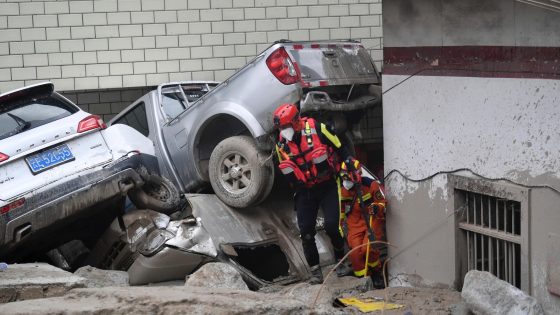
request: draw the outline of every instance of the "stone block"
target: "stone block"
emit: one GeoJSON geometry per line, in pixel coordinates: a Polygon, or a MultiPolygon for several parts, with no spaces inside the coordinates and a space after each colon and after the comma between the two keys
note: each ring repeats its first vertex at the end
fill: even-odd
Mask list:
{"type": "Polygon", "coordinates": [[[101,63],[107,63],[120,62],[121,60],[121,56],[120,51],[98,51],[97,54],[98,62],[101,63]]]}
{"type": "Polygon", "coordinates": [[[233,0],[233,7],[237,8],[254,7],[254,0],[233,0]]]}
{"type": "Polygon", "coordinates": [[[9,50],[10,54],[32,54],[35,52],[34,43],[33,41],[27,41],[25,42],[10,42],[9,45],[9,50]]]}
{"type": "Polygon", "coordinates": [[[286,18],[287,16],[287,8],[285,7],[267,7],[266,10],[266,17],[267,19],[276,18],[286,18]]]}
{"type": "MultiPolygon", "coordinates": [[[[44,2],[44,13],[47,14],[60,14],[69,13],[69,5],[68,1],[63,1],[65,2],[59,1],[52,1],[50,2],[44,2]]],[[[59,22],[60,20],[60,15],[59,17],[59,22]]]]}
{"type": "Polygon", "coordinates": [[[180,67],[179,62],[179,60],[171,60],[169,61],[158,61],[156,67],[157,65],[157,73],[165,73],[174,72],[178,71],[180,67]]]}
{"type": "Polygon", "coordinates": [[[133,24],[137,24],[154,23],[155,20],[154,17],[153,11],[149,11],[147,12],[131,12],[131,21],[133,24]]]}
{"type": "MultiPolygon", "coordinates": [[[[23,2],[19,4],[20,13],[18,14],[23,15],[44,14],[45,14],[45,6],[43,2],[23,2]]],[[[49,13],[46,14],[50,14],[50,11],[49,13]]]]}
{"type": "Polygon", "coordinates": [[[148,36],[165,35],[165,24],[144,24],[146,25],[142,25],[143,30],[143,34],[144,36],[148,36]]]}
{"type": "Polygon", "coordinates": [[[86,65],[86,76],[94,76],[98,77],[105,76],[109,75],[110,71],[109,70],[109,65],[107,64],[93,64],[91,65],[86,65]]]}
{"type": "Polygon", "coordinates": [[[169,75],[166,73],[162,73],[164,74],[147,74],[146,77],[146,85],[158,85],[162,83],[163,82],[169,82],[169,75]]]}
{"type": "Polygon", "coordinates": [[[154,17],[155,23],[173,23],[177,22],[177,15],[176,11],[158,11],[154,12],[154,17]]]}
{"type": "Polygon", "coordinates": [[[210,7],[210,0],[188,0],[188,9],[192,10],[193,9],[209,9],[210,7]]]}
{"type": "Polygon", "coordinates": [[[222,58],[206,58],[204,59],[203,60],[203,70],[220,70],[224,69],[224,59],[222,58]]]}
{"type": "Polygon", "coordinates": [[[230,45],[226,46],[214,46],[212,47],[213,51],[213,56],[218,57],[230,57],[234,55],[234,47],[233,45],[230,45]]]}
{"type": "MultiPolygon", "coordinates": [[[[189,23],[189,32],[192,34],[203,34],[210,33],[212,32],[211,23],[209,22],[191,22],[193,23],[189,23]]],[[[214,23],[218,23],[220,22],[216,22],[214,23]]]]}
{"type": "Polygon", "coordinates": [[[194,58],[207,58],[212,57],[212,47],[194,47],[192,48],[191,49],[191,57],[194,58]]]}
{"type": "Polygon", "coordinates": [[[298,29],[298,20],[296,19],[278,19],[277,22],[277,29],[280,30],[294,30],[298,29]]]}
{"type": "Polygon", "coordinates": [[[142,36],[142,25],[119,25],[118,29],[119,31],[119,36],[122,37],[133,37],[142,36]]]}
{"type": "Polygon", "coordinates": [[[144,75],[124,75],[122,79],[122,83],[124,87],[128,87],[145,86],[146,84],[146,76],[144,75]]]}
{"type": "Polygon", "coordinates": [[[187,8],[187,1],[181,0],[165,0],[165,9],[168,10],[186,10],[187,8]]]}
{"type": "Polygon", "coordinates": [[[85,39],[84,42],[84,47],[85,51],[107,50],[108,50],[108,39],[106,38],[100,38],[98,39],[85,39]]]}
{"type": "Polygon", "coordinates": [[[0,12],[2,12],[2,15],[20,15],[18,3],[0,3],[0,12]]]}
{"type": "MultiPolygon", "coordinates": [[[[43,40],[47,39],[46,35],[45,28],[31,28],[29,29],[21,29],[21,39],[22,41],[33,40],[43,40]]],[[[51,30],[51,28],[47,28],[47,30],[51,30]]],[[[8,38],[3,38],[4,40],[8,38]]],[[[68,29],[68,33],[69,35],[69,31],[68,29]]],[[[69,36],[65,38],[69,38],[69,36]]]]}
{"type": "Polygon", "coordinates": [[[37,67],[37,79],[46,79],[57,78],[61,78],[61,70],[60,66],[48,66],[44,67],[37,67]]]}
{"type": "Polygon", "coordinates": [[[180,60],[180,71],[195,71],[202,70],[202,63],[200,59],[189,59],[187,60],[180,60]]]}
{"type": "Polygon", "coordinates": [[[264,8],[245,8],[244,11],[245,15],[245,19],[265,19],[266,17],[266,9],[264,8]]]}
{"type": "MultiPolygon", "coordinates": [[[[89,266],[84,266],[75,271],[74,274],[75,275],[86,279],[86,287],[90,288],[111,287],[124,287],[129,286],[129,279],[127,271],[105,270],[96,268],[89,266]]],[[[107,112],[111,112],[110,108],[107,112]]],[[[102,112],[106,114],[106,111],[102,112]]]]}
{"type": "Polygon", "coordinates": [[[130,12],[115,12],[111,13],[107,13],[107,24],[112,24],[110,25],[117,24],[123,24],[127,25],[131,23],[131,19],[130,12]]]}
{"type": "Polygon", "coordinates": [[[121,38],[109,38],[109,50],[116,50],[131,49],[133,48],[132,41],[130,37],[125,37],[121,38]]]}
{"type": "Polygon", "coordinates": [[[319,17],[319,22],[320,28],[339,28],[340,26],[340,21],[339,17],[321,17],[320,19],[319,17]]]}
{"type": "Polygon", "coordinates": [[[44,66],[48,65],[48,55],[46,54],[25,54],[24,56],[23,54],[24,62],[24,67],[39,66],[44,66]]]}
{"type": "MultiPolygon", "coordinates": [[[[156,73],[156,62],[152,61],[148,61],[150,62],[136,62],[133,64],[134,74],[139,74],[156,73]]],[[[125,74],[129,74],[131,73],[127,73],[125,74]]]]}
{"type": "Polygon", "coordinates": [[[62,73],[62,77],[65,78],[84,77],[85,75],[85,65],[64,65],[61,67],[62,73]]]}
{"type": "Polygon", "coordinates": [[[93,11],[93,1],[89,0],[90,1],[69,1],[70,9],[70,13],[92,13],[93,11]]]}
{"type": "Polygon", "coordinates": [[[12,80],[27,80],[36,79],[36,68],[34,67],[28,67],[24,68],[11,68],[11,74],[12,80]]]}
{"type": "Polygon", "coordinates": [[[67,52],[84,51],[84,41],[80,39],[76,39],[78,40],[61,40],[60,42],[60,46],[61,52],[67,52]]]}
{"type": "Polygon", "coordinates": [[[121,60],[124,62],[131,62],[144,61],[144,50],[121,50],[121,60]]]}
{"type": "Polygon", "coordinates": [[[212,22],[211,26],[212,32],[213,33],[228,33],[233,32],[233,21],[223,21],[219,22],[212,22]]]}
{"type": "Polygon", "coordinates": [[[179,46],[183,47],[186,46],[200,46],[201,44],[201,35],[180,35],[179,38],[179,46]]]}
{"type": "Polygon", "coordinates": [[[11,29],[7,30],[0,30],[0,42],[6,42],[19,41],[22,39],[20,30],[18,29],[11,29]]]}
{"type": "Polygon", "coordinates": [[[7,18],[8,24],[8,28],[24,28],[33,27],[33,21],[32,16],[28,15],[24,15],[20,16],[8,16],[7,18]]]}
{"type": "Polygon", "coordinates": [[[288,18],[292,18],[307,17],[309,16],[308,7],[301,7],[295,6],[297,7],[288,7],[287,10],[288,18]]]}
{"type": "Polygon", "coordinates": [[[123,86],[123,81],[122,76],[106,76],[101,79],[99,83],[99,88],[118,88],[123,86]]]}
{"type": "Polygon", "coordinates": [[[224,35],[222,34],[203,34],[201,35],[202,45],[206,46],[223,45],[224,41],[224,35]]]}
{"type": "Polygon", "coordinates": [[[110,25],[112,26],[95,26],[96,37],[99,38],[112,38],[119,37],[119,27],[115,25],[110,25]]]}
{"type": "Polygon", "coordinates": [[[79,90],[98,89],[99,87],[99,78],[95,77],[87,77],[85,78],[76,78],[75,81],[75,89],[79,90]]]}
{"type": "Polygon", "coordinates": [[[319,17],[328,16],[328,6],[310,6],[309,9],[309,16],[312,17],[319,17]]]}
{"type": "Polygon", "coordinates": [[[77,27],[71,27],[71,38],[73,39],[94,38],[95,38],[95,28],[92,26],[81,26],[77,27]]]}
{"type": "Polygon", "coordinates": [[[117,1],[111,0],[95,0],[94,3],[94,12],[116,12],[117,10],[117,1]]]}
{"type": "Polygon", "coordinates": [[[244,44],[245,42],[245,34],[243,33],[227,33],[225,34],[224,35],[224,43],[225,45],[238,44],[244,44]]]}
{"type": "Polygon", "coordinates": [[[68,64],[68,60],[72,60],[72,53],[49,53],[48,55],[49,65],[64,65],[68,64]]]}
{"type": "Polygon", "coordinates": [[[310,37],[309,30],[290,30],[289,33],[288,37],[290,40],[301,41],[306,41],[310,40],[310,37]]]}
{"type": "Polygon", "coordinates": [[[221,21],[223,17],[222,16],[222,10],[216,9],[209,9],[207,10],[200,10],[200,20],[203,21],[221,21]]]}
{"type": "Polygon", "coordinates": [[[224,9],[222,13],[223,13],[223,20],[241,20],[245,19],[244,9],[224,9]]]}
{"type": "Polygon", "coordinates": [[[166,25],[166,34],[169,35],[179,35],[188,34],[188,23],[169,23],[167,24],[166,25]]]}
{"type": "MultiPolygon", "coordinates": [[[[166,49],[147,49],[144,51],[145,57],[145,61],[166,60],[168,59],[168,50],[166,49]]],[[[186,55],[188,56],[183,58],[189,58],[190,52],[191,51],[187,48],[181,48],[189,51],[189,55],[186,55]]],[[[170,56],[169,59],[173,59],[170,56]]]]}
{"type": "Polygon", "coordinates": [[[57,15],[34,15],[33,18],[33,23],[34,27],[54,27],[58,26],[58,22],[57,15]]]}
{"type": "Polygon", "coordinates": [[[121,11],[141,11],[141,1],[139,0],[119,0],[118,3],[118,10],[121,11]]]}
{"type": "Polygon", "coordinates": [[[161,48],[178,47],[178,37],[177,35],[173,35],[171,36],[156,36],[156,48],[161,48]]]}
{"type": "Polygon", "coordinates": [[[232,8],[232,0],[211,0],[211,8],[232,8]]]}
{"type": "Polygon", "coordinates": [[[190,287],[194,286],[198,287],[217,288],[223,288],[239,290],[249,290],[248,286],[243,280],[240,273],[230,265],[223,263],[207,263],[187,278],[185,285],[190,287]]]}
{"type": "Polygon", "coordinates": [[[133,74],[133,64],[131,63],[113,63],[111,64],[110,65],[110,74],[113,75],[133,74]]]}
{"type": "Polygon", "coordinates": [[[508,283],[497,278],[489,272],[471,270],[466,274],[461,295],[466,304],[471,311],[476,314],[483,314],[487,315],[510,314],[544,315],[544,311],[536,299],[526,294],[522,291],[508,283]]]}
{"type": "Polygon", "coordinates": [[[251,32],[255,31],[255,21],[253,20],[245,20],[243,21],[234,21],[234,32],[251,32]]]}
{"type": "Polygon", "coordinates": [[[60,26],[79,26],[83,25],[82,16],[82,14],[60,14],[62,15],[58,15],[59,23],[60,26]]]}

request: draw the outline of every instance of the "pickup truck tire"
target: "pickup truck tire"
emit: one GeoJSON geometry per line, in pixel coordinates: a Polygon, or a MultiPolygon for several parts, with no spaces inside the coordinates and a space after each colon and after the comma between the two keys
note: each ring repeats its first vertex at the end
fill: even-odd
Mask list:
{"type": "Polygon", "coordinates": [[[253,138],[248,136],[233,136],[223,140],[216,146],[211,155],[209,163],[209,175],[211,184],[215,194],[225,203],[230,206],[238,208],[242,208],[254,205],[264,200],[271,190],[274,180],[274,167],[272,159],[267,159],[268,154],[259,150],[253,138]]]}
{"type": "Polygon", "coordinates": [[[179,192],[173,183],[168,179],[158,175],[149,174],[144,178],[145,182],[141,187],[131,189],[128,193],[128,195],[134,205],[139,209],[148,209],[167,214],[170,214],[177,211],[180,201],[180,197],[179,192]]]}

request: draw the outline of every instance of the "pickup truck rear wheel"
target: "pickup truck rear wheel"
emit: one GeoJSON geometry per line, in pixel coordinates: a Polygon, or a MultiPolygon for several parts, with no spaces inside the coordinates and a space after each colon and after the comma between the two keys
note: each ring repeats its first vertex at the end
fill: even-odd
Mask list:
{"type": "Polygon", "coordinates": [[[129,198],[138,209],[148,209],[167,214],[177,211],[180,201],[180,197],[179,192],[173,183],[168,179],[158,175],[150,174],[144,177],[145,183],[141,187],[132,189],[128,193],[129,198]]]}
{"type": "Polygon", "coordinates": [[[220,142],[212,152],[209,163],[209,176],[212,187],[216,195],[225,203],[232,207],[241,208],[251,206],[263,201],[270,192],[274,179],[274,167],[272,159],[267,159],[269,154],[259,151],[253,138],[246,136],[234,136],[225,139],[220,142]]]}

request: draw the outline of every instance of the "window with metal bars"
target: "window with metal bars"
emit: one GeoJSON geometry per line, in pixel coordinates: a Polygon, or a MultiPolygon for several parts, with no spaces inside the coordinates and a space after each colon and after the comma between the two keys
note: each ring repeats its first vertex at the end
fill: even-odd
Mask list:
{"type": "Polygon", "coordinates": [[[465,195],[466,209],[464,221],[459,223],[459,228],[466,234],[467,262],[468,271],[473,269],[487,271],[517,287],[520,288],[520,246],[521,242],[520,219],[520,203],[518,202],[466,191],[460,191],[465,195]]]}
{"type": "Polygon", "coordinates": [[[527,292],[529,291],[528,242],[528,224],[527,220],[528,204],[528,191],[509,185],[501,185],[489,182],[456,176],[453,180],[454,184],[455,206],[465,209],[458,213],[456,221],[457,231],[456,239],[459,283],[462,283],[465,274],[470,270],[477,270],[490,272],[499,278],[527,292]]]}

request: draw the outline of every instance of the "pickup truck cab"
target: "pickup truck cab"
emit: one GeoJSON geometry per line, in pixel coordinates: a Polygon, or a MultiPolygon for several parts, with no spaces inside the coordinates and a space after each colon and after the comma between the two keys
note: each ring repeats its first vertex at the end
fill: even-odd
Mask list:
{"type": "Polygon", "coordinates": [[[380,77],[369,54],[359,42],[350,41],[338,42],[302,42],[280,41],[272,45],[222,83],[210,82],[176,82],[161,84],[157,89],[146,94],[125,109],[110,121],[109,125],[126,124],[136,129],[153,141],[161,173],[171,179],[183,193],[201,191],[211,185],[215,194],[229,206],[242,208],[262,202],[271,191],[274,180],[273,145],[276,139],[273,134],[272,113],[282,103],[294,103],[300,106],[301,114],[314,117],[330,125],[341,136],[349,142],[364,111],[381,103],[380,77]],[[208,92],[195,100],[189,99],[189,93],[194,90],[208,92]]]}

